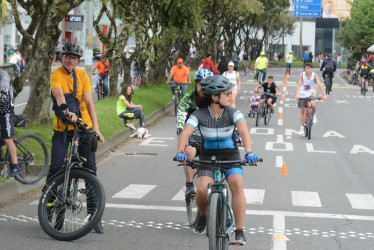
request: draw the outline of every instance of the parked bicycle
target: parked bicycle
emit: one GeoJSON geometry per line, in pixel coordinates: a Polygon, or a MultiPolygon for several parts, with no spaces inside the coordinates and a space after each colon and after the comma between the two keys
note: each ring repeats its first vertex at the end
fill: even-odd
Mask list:
{"type": "MultiPolygon", "coordinates": [[[[13,140],[17,150],[17,154],[18,164],[22,169],[22,173],[14,176],[16,180],[23,184],[32,184],[37,182],[46,175],[48,169],[49,163],[49,155],[47,147],[44,141],[38,136],[34,134],[24,134],[13,140]]],[[[2,138],[0,138],[0,166],[2,166],[1,175],[5,178],[10,178],[10,166],[11,162],[9,153],[2,138]],[[4,152],[4,147],[6,148],[5,153],[4,152]]],[[[24,116],[20,115],[15,115],[15,122],[14,127],[24,127],[25,123],[24,116]]]]}
{"type": "Polygon", "coordinates": [[[56,173],[46,184],[43,189],[38,208],[38,216],[40,224],[43,229],[48,235],[57,240],[68,241],[74,240],[82,237],[89,233],[99,221],[103,214],[105,206],[105,193],[102,185],[92,170],[82,167],[83,163],[87,161],[85,158],[79,155],[78,150],[81,131],[86,136],[91,137],[91,151],[96,151],[98,137],[95,132],[87,129],[85,125],[79,121],[75,123],[74,134],[71,141],[70,150],[66,155],[63,168],[60,172],[56,173]]]}
{"type": "MultiPolygon", "coordinates": [[[[273,114],[271,109],[269,105],[267,103],[267,98],[265,98],[260,105],[259,109],[257,113],[256,122],[256,127],[259,126],[261,118],[265,119],[264,120],[264,124],[266,125],[269,124],[270,121],[273,114]]],[[[261,93],[268,96],[274,96],[273,94],[265,92],[261,93]]]]}
{"type": "Polygon", "coordinates": [[[307,137],[309,141],[311,137],[311,132],[313,124],[313,119],[312,106],[311,101],[314,100],[323,100],[323,98],[319,98],[309,97],[304,99],[308,100],[307,101],[307,105],[305,110],[304,129],[305,133],[305,137],[307,137]]]}
{"type": "Polygon", "coordinates": [[[178,109],[181,99],[181,86],[178,84],[175,91],[174,97],[174,101],[175,115],[177,116],[178,109]]]}
{"type": "MultiPolygon", "coordinates": [[[[205,169],[209,168],[215,170],[214,184],[208,184],[208,197],[207,202],[208,206],[207,211],[207,233],[209,240],[209,249],[213,250],[220,249],[228,249],[230,241],[230,233],[233,228],[235,223],[232,209],[230,203],[229,192],[229,188],[224,177],[224,173],[230,168],[228,165],[232,164],[257,166],[257,163],[248,163],[244,160],[224,161],[217,160],[213,155],[210,161],[192,160],[186,160],[187,165],[191,166],[193,169],[202,167],[205,169]]],[[[258,161],[262,162],[262,158],[258,161]]]]}

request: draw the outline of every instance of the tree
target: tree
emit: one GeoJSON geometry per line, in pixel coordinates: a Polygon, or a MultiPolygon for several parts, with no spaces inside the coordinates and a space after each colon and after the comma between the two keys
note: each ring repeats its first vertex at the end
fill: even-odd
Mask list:
{"type": "Polygon", "coordinates": [[[374,12],[372,11],[374,8],[374,0],[363,0],[361,1],[353,1],[352,5],[351,14],[351,18],[343,21],[342,26],[343,26],[339,31],[337,38],[342,45],[347,48],[352,48],[353,53],[357,56],[361,56],[362,54],[366,53],[367,48],[374,43],[374,12]]]}
{"type": "Polygon", "coordinates": [[[80,5],[85,0],[8,0],[11,6],[12,12],[17,29],[22,35],[22,39],[19,48],[22,55],[26,63],[26,67],[20,77],[13,78],[13,84],[15,96],[23,90],[24,83],[28,82],[30,86],[30,92],[29,99],[24,111],[30,121],[36,124],[42,124],[51,121],[50,112],[51,103],[50,90],[50,78],[51,66],[55,53],[61,31],[58,27],[58,25],[68,13],[72,9],[80,5]],[[23,27],[19,15],[19,8],[24,9],[31,20],[29,27],[23,27]]]}

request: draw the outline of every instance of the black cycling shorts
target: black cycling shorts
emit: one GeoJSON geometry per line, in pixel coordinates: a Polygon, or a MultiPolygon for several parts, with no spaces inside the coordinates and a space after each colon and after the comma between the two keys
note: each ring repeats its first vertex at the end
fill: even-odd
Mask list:
{"type": "Polygon", "coordinates": [[[263,94],[262,96],[261,94],[261,99],[266,99],[267,101],[268,98],[272,99],[272,104],[276,103],[277,99],[277,97],[273,96],[269,96],[265,94],[263,94]]]}

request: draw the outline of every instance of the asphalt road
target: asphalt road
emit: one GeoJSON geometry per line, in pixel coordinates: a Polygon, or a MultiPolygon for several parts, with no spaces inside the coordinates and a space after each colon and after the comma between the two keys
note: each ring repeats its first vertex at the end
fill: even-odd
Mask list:
{"type": "MultiPolygon", "coordinates": [[[[313,127],[311,141],[296,133],[300,130],[299,111],[295,100],[296,80],[301,69],[294,69],[284,88],[284,69],[269,69],[267,73],[273,75],[285,99],[278,98],[275,113],[269,125],[262,124],[256,128],[254,118],[246,118],[253,144],[253,151],[265,160],[259,166],[246,168],[244,186],[247,197],[247,213],[245,224],[247,243],[244,247],[233,247],[229,249],[272,249],[276,250],[295,249],[373,249],[374,196],[373,165],[374,151],[371,118],[374,114],[372,107],[374,100],[373,92],[367,93],[366,97],[361,97],[357,87],[347,84],[339,76],[334,79],[333,90],[326,103],[318,102],[317,107],[318,124],[313,127]],[[281,166],[287,166],[288,175],[280,175],[281,166]]],[[[131,139],[98,159],[98,174],[105,188],[107,199],[106,209],[103,218],[105,235],[91,234],[73,242],[57,242],[44,233],[37,220],[37,203],[41,192],[35,191],[0,208],[0,237],[2,249],[63,249],[208,249],[208,238],[203,235],[195,234],[188,228],[182,192],[184,184],[183,170],[171,160],[176,151],[175,118],[171,113],[149,128],[152,137],[145,139],[131,139]]],[[[243,88],[236,105],[244,113],[248,113],[248,97],[252,96],[254,85],[253,74],[246,76],[242,75],[243,88]]]]}

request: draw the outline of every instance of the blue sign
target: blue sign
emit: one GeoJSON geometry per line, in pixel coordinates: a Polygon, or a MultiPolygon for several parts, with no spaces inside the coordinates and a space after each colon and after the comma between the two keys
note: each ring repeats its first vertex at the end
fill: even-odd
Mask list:
{"type": "Polygon", "coordinates": [[[294,0],[294,17],[318,18],[321,17],[322,0],[294,0]]]}

